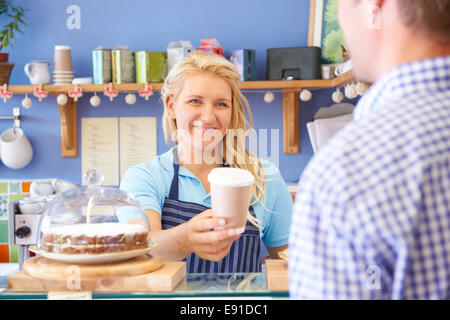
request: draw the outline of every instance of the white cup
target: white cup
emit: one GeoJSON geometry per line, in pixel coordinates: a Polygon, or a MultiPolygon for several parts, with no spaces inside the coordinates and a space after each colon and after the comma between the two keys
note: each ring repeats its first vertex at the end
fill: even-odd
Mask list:
{"type": "Polygon", "coordinates": [[[15,169],[20,169],[24,167],[29,164],[32,159],[33,154],[33,150],[31,145],[29,141],[21,128],[11,128],[6,130],[1,134],[0,139],[0,152],[2,156],[1,160],[8,168],[15,169]]]}
{"type": "Polygon", "coordinates": [[[245,229],[249,206],[251,199],[251,193],[254,182],[254,176],[247,170],[235,168],[223,167],[213,169],[208,176],[208,180],[210,183],[212,211],[213,216],[226,218],[228,222],[223,228],[231,227],[235,230],[236,234],[241,234],[245,229]]]}
{"type": "Polygon", "coordinates": [[[39,214],[43,212],[46,205],[46,199],[43,197],[27,197],[20,200],[19,201],[19,206],[21,213],[26,215],[33,214],[39,214]]]}

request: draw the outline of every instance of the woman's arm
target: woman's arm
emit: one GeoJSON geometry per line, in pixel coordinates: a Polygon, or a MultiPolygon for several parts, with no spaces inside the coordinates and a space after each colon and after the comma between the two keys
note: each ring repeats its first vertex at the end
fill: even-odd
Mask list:
{"type": "Polygon", "coordinates": [[[161,257],[167,261],[178,261],[183,259],[193,252],[202,258],[208,260],[216,261],[220,260],[227,255],[233,242],[240,236],[235,234],[232,228],[214,231],[213,229],[227,223],[224,219],[212,217],[211,210],[207,210],[197,215],[187,222],[166,230],[162,230],[161,217],[159,213],[153,210],[146,210],[146,212],[150,226],[150,232],[151,240],[157,240],[161,243],[151,251],[153,255],[161,257]]]}
{"type": "Polygon", "coordinates": [[[279,252],[280,252],[288,248],[288,245],[283,245],[285,246],[273,247],[267,247],[267,249],[271,259],[280,259],[279,252]]]}

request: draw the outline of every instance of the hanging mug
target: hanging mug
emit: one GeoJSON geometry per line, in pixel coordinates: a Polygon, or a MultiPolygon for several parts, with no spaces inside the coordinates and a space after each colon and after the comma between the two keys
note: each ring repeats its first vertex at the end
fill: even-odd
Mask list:
{"type": "Polygon", "coordinates": [[[21,128],[10,128],[3,132],[0,137],[0,146],[1,160],[7,168],[16,169],[21,169],[29,164],[33,156],[33,152],[32,147],[29,141],[21,128]]]}

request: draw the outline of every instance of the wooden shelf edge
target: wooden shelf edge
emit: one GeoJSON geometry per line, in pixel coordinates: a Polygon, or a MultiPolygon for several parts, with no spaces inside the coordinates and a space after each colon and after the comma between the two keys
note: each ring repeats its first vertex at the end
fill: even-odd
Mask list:
{"type": "MultiPolygon", "coordinates": [[[[245,81],[241,82],[241,89],[291,89],[314,88],[330,88],[344,85],[354,80],[353,71],[348,72],[331,80],[325,80],[321,79],[315,80],[265,81],[245,81]]],[[[113,90],[118,90],[119,92],[138,91],[145,89],[145,84],[135,83],[126,83],[122,84],[113,84],[113,90]]],[[[74,85],[43,85],[42,90],[51,93],[56,93],[67,92],[74,89],[74,85]]],[[[33,85],[8,85],[8,91],[13,93],[20,94],[33,93],[35,86],[33,85]]],[[[89,84],[85,85],[78,85],[82,90],[84,92],[103,92],[108,84],[89,84]]],[[[152,87],[152,91],[160,91],[163,85],[162,83],[149,83],[152,87]]]]}
{"type": "Polygon", "coordinates": [[[353,70],[350,70],[342,75],[333,79],[332,80],[332,87],[340,87],[345,85],[353,81],[355,81],[353,70]]]}
{"type": "Polygon", "coordinates": [[[304,88],[325,88],[332,87],[332,80],[293,80],[285,81],[282,80],[278,81],[249,81],[241,82],[241,89],[294,89],[296,90],[304,88]]]}
{"type": "MultiPolygon", "coordinates": [[[[121,92],[134,91],[139,91],[145,89],[145,84],[131,83],[125,84],[113,84],[113,90],[117,90],[121,92]]],[[[74,85],[43,85],[42,90],[51,93],[49,94],[66,92],[70,91],[74,89],[74,85]]],[[[33,93],[35,86],[33,85],[8,85],[8,91],[14,93],[20,94],[33,93]]],[[[103,92],[108,84],[89,84],[85,85],[78,85],[82,90],[82,92],[103,92]]],[[[152,90],[156,91],[160,91],[162,87],[162,83],[150,83],[152,90]]]]}

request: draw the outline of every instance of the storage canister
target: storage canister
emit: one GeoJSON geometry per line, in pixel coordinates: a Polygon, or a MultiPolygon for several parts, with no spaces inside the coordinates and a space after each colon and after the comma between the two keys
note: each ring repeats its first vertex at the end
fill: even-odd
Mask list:
{"type": "Polygon", "coordinates": [[[131,51],[127,50],[119,49],[112,50],[112,83],[135,83],[135,53],[131,51]]]}
{"type": "Polygon", "coordinates": [[[101,84],[110,83],[112,80],[112,70],[111,53],[111,49],[105,49],[102,48],[93,50],[92,54],[93,64],[93,84],[101,84]]]}
{"type": "Polygon", "coordinates": [[[136,61],[136,82],[139,83],[146,83],[150,82],[150,69],[149,52],[147,51],[138,51],[135,53],[136,61]]]}
{"type": "Polygon", "coordinates": [[[165,79],[167,74],[167,52],[149,52],[150,72],[149,81],[155,83],[164,82],[165,79]]]}
{"type": "Polygon", "coordinates": [[[167,74],[167,52],[160,52],[138,51],[136,54],[136,83],[149,83],[151,82],[156,83],[164,82],[167,74]]]}

